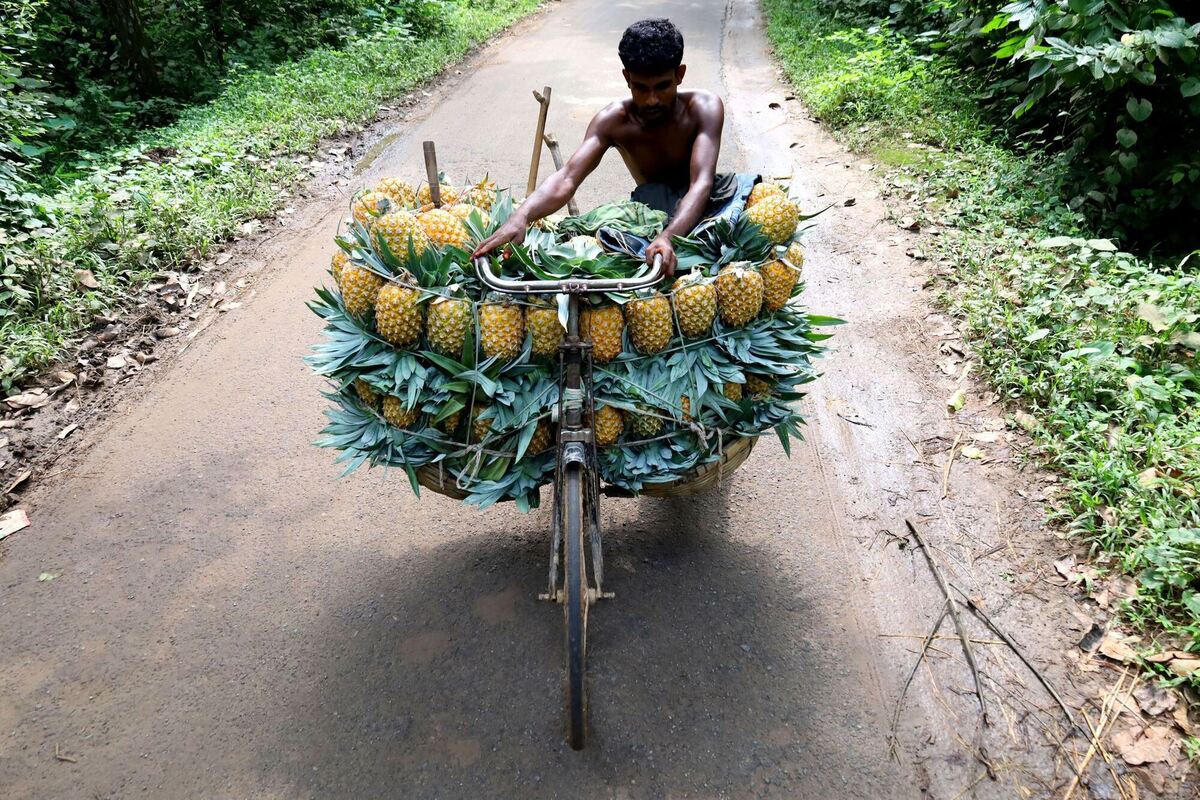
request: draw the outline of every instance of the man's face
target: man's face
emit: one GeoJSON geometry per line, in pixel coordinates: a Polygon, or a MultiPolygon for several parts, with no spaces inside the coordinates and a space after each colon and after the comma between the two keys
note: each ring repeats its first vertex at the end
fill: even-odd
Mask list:
{"type": "Polygon", "coordinates": [[[634,105],[640,117],[651,123],[665,121],[669,116],[673,108],[679,86],[682,81],[686,67],[681,64],[678,68],[657,74],[642,74],[623,70],[623,74],[629,87],[634,105]]]}

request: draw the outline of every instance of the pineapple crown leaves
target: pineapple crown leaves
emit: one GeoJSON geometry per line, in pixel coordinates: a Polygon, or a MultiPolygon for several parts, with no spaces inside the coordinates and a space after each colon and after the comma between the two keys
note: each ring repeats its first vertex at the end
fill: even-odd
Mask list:
{"type": "Polygon", "coordinates": [[[698,234],[688,237],[673,237],[678,263],[677,270],[688,271],[699,268],[708,274],[713,274],[726,264],[739,261],[761,262],[770,258],[773,251],[773,243],[761,232],[760,227],[741,216],[735,223],[725,219],[718,219],[698,234]]]}
{"type": "Polygon", "coordinates": [[[365,463],[372,467],[382,465],[421,466],[434,460],[438,455],[421,443],[418,437],[412,433],[392,428],[376,413],[364,407],[353,397],[345,393],[325,394],[335,405],[324,413],[330,421],[321,432],[321,438],[314,443],[318,446],[342,450],[335,463],[349,462],[342,475],[348,475],[365,463]]]}
{"type": "Polygon", "coordinates": [[[304,359],[316,374],[327,376],[351,370],[371,369],[389,364],[395,356],[395,348],[364,327],[364,323],[347,313],[340,297],[324,288],[317,289],[318,301],[309,301],[309,308],[327,321],[323,333],[327,340],[313,346],[313,352],[304,359]]]}

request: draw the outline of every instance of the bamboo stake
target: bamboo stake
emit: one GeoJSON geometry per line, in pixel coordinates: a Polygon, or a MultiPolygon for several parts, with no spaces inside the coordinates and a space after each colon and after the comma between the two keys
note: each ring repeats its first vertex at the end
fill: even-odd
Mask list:
{"type": "Polygon", "coordinates": [[[440,207],[442,203],[440,193],[440,178],[437,163],[435,145],[433,141],[424,141],[423,146],[424,158],[427,176],[430,188],[432,204],[436,207],[440,207]]]}
{"type": "MultiPolygon", "coordinates": [[[[559,143],[553,134],[546,133],[544,137],[546,145],[550,152],[556,171],[560,171],[563,167],[563,160],[559,143]]],[[[567,201],[568,214],[574,216],[579,214],[579,208],[573,194],[567,201]]]]}
{"type": "Polygon", "coordinates": [[[545,86],[541,94],[535,90],[533,94],[540,106],[531,162],[527,185],[526,197],[532,194],[536,187],[539,166],[551,93],[551,87],[545,86]]]}

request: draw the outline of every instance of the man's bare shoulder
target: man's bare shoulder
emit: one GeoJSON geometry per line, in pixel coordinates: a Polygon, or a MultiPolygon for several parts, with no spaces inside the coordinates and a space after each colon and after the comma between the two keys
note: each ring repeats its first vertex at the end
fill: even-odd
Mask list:
{"type": "Polygon", "coordinates": [[[628,121],[629,115],[626,105],[627,101],[618,100],[609,104],[596,113],[591,122],[591,127],[600,132],[606,134],[612,133],[617,127],[628,121]]]}
{"type": "Polygon", "coordinates": [[[724,106],[722,98],[715,93],[705,90],[688,90],[679,92],[681,98],[687,103],[689,107],[702,117],[711,118],[723,114],[724,106]]]}

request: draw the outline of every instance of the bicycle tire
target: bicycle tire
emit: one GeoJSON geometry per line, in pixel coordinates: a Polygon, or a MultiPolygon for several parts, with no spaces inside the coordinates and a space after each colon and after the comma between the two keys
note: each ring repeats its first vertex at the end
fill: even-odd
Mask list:
{"type": "Polygon", "coordinates": [[[586,514],[584,507],[582,465],[572,464],[567,467],[565,478],[564,528],[565,540],[565,591],[564,616],[567,666],[566,685],[566,698],[568,729],[568,743],[573,750],[584,748],[587,725],[586,666],[586,643],[588,600],[585,567],[584,535],[586,514]]]}

